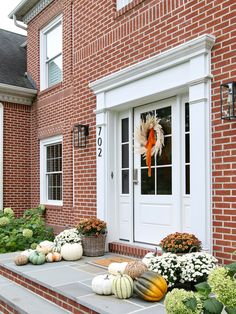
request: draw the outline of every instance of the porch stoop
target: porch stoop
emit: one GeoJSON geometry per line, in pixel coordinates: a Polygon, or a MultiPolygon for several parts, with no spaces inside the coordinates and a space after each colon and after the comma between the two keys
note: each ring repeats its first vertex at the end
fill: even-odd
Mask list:
{"type": "MultiPolygon", "coordinates": [[[[116,254],[118,254],[130,256],[138,258],[143,258],[148,252],[155,251],[154,249],[150,249],[133,245],[123,243],[115,242],[111,242],[113,243],[109,243],[108,248],[109,246],[109,252],[116,254]]],[[[161,255],[162,254],[161,250],[157,250],[157,255],[161,255]]]]}
{"type": "MultiPolygon", "coordinates": [[[[41,312],[52,314],[56,313],[93,314],[129,314],[133,313],[146,314],[152,313],[161,314],[165,313],[163,302],[153,302],[155,303],[146,302],[135,297],[125,300],[118,299],[113,296],[105,296],[97,295],[92,291],[91,286],[92,279],[98,275],[107,273],[107,269],[95,266],[93,262],[99,258],[85,257],[75,262],[63,261],[59,263],[46,263],[42,265],[37,265],[28,264],[24,266],[16,266],[13,261],[14,257],[20,253],[7,253],[5,254],[0,254],[0,312],[6,314],[12,313],[33,314],[41,314],[41,312]]],[[[109,258],[117,256],[111,252],[104,255],[109,258]]]]}
{"type": "Polygon", "coordinates": [[[30,313],[39,314],[43,313],[58,314],[67,314],[71,312],[65,310],[60,307],[29,290],[14,282],[0,275],[0,310],[4,313],[30,313]]]}

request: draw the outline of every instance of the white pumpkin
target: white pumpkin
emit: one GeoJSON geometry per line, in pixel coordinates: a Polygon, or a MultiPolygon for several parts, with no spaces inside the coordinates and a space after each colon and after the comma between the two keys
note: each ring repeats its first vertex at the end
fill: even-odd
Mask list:
{"type": "Polygon", "coordinates": [[[19,254],[26,256],[28,259],[30,255],[30,254],[36,250],[30,249],[28,249],[24,251],[19,254]]]}
{"type": "Polygon", "coordinates": [[[111,274],[116,276],[117,275],[120,273],[122,273],[123,274],[128,263],[126,262],[118,263],[114,262],[114,263],[109,264],[108,268],[108,272],[111,274]]]}
{"type": "Polygon", "coordinates": [[[156,247],[154,252],[148,252],[144,257],[142,260],[143,263],[148,267],[150,264],[152,260],[156,258],[158,254],[157,253],[157,249],[156,247]]]}
{"type": "Polygon", "coordinates": [[[112,284],[114,277],[113,275],[97,275],[99,276],[94,277],[92,281],[92,289],[96,294],[103,295],[111,295],[112,293],[112,284]]]}
{"type": "Polygon", "coordinates": [[[50,252],[50,249],[49,248],[45,246],[37,245],[36,250],[37,252],[42,253],[46,255],[50,252]]]}
{"type": "Polygon", "coordinates": [[[64,260],[72,261],[77,260],[79,260],[82,256],[83,252],[82,245],[79,243],[65,243],[61,248],[61,254],[64,260]]]}
{"type": "Polygon", "coordinates": [[[123,274],[118,274],[114,279],[112,285],[112,291],[115,296],[120,299],[125,299],[130,298],[133,294],[134,284],[133,280],[130,276],[123,274]]]}
{"type": "Polygon", "coordinates": [[[49,252],[51,252],[54,245],[54,242],[46,240],[41,242],[38,244],[42,247],[44,247],[48,248],[49,252]]]}

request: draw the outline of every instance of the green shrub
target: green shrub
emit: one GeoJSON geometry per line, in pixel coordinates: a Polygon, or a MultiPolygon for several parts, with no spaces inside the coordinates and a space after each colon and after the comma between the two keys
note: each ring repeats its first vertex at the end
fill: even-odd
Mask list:
{"type": "Polygon", "coordinates": [[[44,240],[48,240],[50,241],[54,239],[53,232],[52,228],[47,228],[44,220],[43,215],[44,210],[40,207],[24,211],[23,217],[15,218],[13,212],[11,213],[9,209],[4,211],[0,213],[0,253],[12,252],[17,251],[24,250],[30,248],[33,243],[38,243],[44,240]]]}

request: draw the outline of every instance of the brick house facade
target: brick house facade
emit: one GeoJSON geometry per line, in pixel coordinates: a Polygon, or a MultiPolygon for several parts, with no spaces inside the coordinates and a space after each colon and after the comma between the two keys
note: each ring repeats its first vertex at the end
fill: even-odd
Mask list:
{"type": "Polygon", "coordinates": [[[35,1],[26,0],[9,15],[27,23],[27,71],[34,81],[38,90],[37,98],[30,107],[19,109],[27,111],[25,118],[31,140],[26,139],[23,159],[26,163],[27,175],[24,190],[30,195],[30,199],[10,201],[7,197],[7,178],[4,188],[4,206],[21,207],[35,206],[41,202],[40,196],[44,187],[40,183],[40,148],[43,141],[56,136],[62,136],[63,166],[63,204],[47,204],[46,222],[57,227],[73,226],[83,217],[96,215],[108,221],[109,241],[140,246],[152,247],[159,242],[158,229],[161,237],[171,232],[184,230],[196,233],[204,243],[204,248],[212,251],[221,262],[226,263],[235,259],[232,252],[236,244],[236,135],[236,122],[222,120],[220,114],[220,83],[235,80],[236,72],[236,30],[236,1],[212,0],[136,0],[123,2],[118,0],[119,11],[115,0],[87,1],[80,2],[71,0],[35,1]],[[153,177],[163,172],[167,178],[162,187],[167,192],[159,193],[160,178],[154,184],[155,192],[145,191],[148,180],[142,173],[137,156],[133,151],[132,132],[138,124],[140,114],[170,106],[173,132],[168,135],[172,144],[169,154],[173,156],[167,166],[159,169],[153,177]],[[41,32],[51,21],[62,14],[63,50],[63,81],[48,88],[41,89],[40,58],[41,32]],[[89,125],[88,145],[84,148],[73,147],[73,126],[78,124],[89,125]],[[183,107],[190,106],[190,131],[182,128],[185,115],[183,107]],[[124,166],[120,152],[126,144],[128,148],[128,165],[124,166]],[[190,161],[185,160],[186,144],[182,139],[190,136],[190,161]],[[121,126],[128,122],[128,138],[124,143],[120,137],[126,129],[121,126]],[[138,168],[138,184],[132,184],[133,168],[138,168]],[[190,183],[183,182],[190,167],[190,183]],[[185,192],[186,185],[190,185],[190,194],[185,192]],[[151,233],[145,237],[147,229],[151,233]],[[140,180],[143,187],[140,191],[140,180]],[[155,208],[159,211],[156,215],[155,208]]]}

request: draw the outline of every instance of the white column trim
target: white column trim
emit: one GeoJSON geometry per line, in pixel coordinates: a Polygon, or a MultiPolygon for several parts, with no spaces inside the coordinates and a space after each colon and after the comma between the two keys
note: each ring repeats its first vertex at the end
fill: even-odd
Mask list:
{"type": "Polygon", "coordinates": [[[4,209],[3,208],[3,149],[4,151],[3,144],[3,129],[4,131],[3,124],[3,112],[4,110],[3,105],[4,104],[0,103],[0,210],[4,209]]]}

